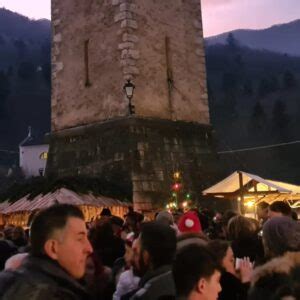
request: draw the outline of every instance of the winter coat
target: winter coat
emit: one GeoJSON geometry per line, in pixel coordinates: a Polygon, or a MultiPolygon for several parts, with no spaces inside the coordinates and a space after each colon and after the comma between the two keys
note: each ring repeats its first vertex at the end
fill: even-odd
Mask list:
{"type": "Polygon", "coordinates": [[[122,296],[127,294],[132,291],[137,289],[140,279],[139,277],[134,276],[132,269],[126,271],[121,274],[119,280],[117,284],[116,290],[113,296],[113,300],[120,300],[122,296]]]}
{"type": "Polygon", "coordinates": [[[256,265],[260,263],[264,258],[264,252],[263,245],[261,239],[257,236],[256,235],[246,239],[236,240],[232,241],[231,245],[234,255],[236,258],[240,258],[249,257],[251,261],[256,263],[256,265]]]}
{"type": "Polygon", "coordinates": [[[7,240],[0,240],[0,270],[1,272],[4,268],[6,260],[12,256],[13,255],[17,253],[17,249],[11,241],[7,240]]]}
{"type": "Polygon", "coordinates": [[[0,300],[50,300],[88,300],[90,297],[82,286],[65,271],[60,267],[58,263],[46,257],[37,257],[29,256],[18,270],[14,271],[5,271],[0,273],[0,300]]]}
{"type": "Polygon", "coordinates": [[[224,272],[221,276],[220,282],[222,289],[223,290],[219,293],[219,297],[218,300],[247,300],[247,293],[249,288],[249,284],[246,283],[244,284],[237,278],[232,274],[228,272],[224,272]]]}
{"type": "Polygon", "coordinates": [[[300,252],[290,252],[281,257],[275,258],[264,265],[259,267],[255,269],[252,279],[251,286],[248,298],[250,300],[270,300],[293,299],[300,299],[300,252]]]}
{"type": "Polygon", "coordinates": [[[134,300],[156,300],[165,298],[170,297],[175,297],[176,292],[175,290],[175,286],[170,265],[165,265],[155,270],[147,272],[141,280],[139,286],[139,290],[129,299],[134,300]]]}

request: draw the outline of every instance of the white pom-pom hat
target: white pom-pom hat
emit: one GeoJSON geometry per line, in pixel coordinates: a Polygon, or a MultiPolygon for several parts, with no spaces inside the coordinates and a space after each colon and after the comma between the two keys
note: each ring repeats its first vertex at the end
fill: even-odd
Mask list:
{"type": "Polygon", "coordinates": [[[186,213],[180,218],[178,225],[178,228],[181,233],[188,232],[201,232],[202,230],[201,224],[198,217],[196,212],[192,211],[190,211],[186,213]]]}

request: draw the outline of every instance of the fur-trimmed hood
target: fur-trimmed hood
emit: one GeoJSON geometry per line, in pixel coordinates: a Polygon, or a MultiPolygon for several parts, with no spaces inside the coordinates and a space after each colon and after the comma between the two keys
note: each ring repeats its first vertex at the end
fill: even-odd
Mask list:
{"type": "Polygon", "coordinates": [[[287,299],[300,300],[300,252],[289,252],[281,257],[275,258],[261,267],[259,267],[254,271],[251,283],[251,286],[248,299],[251,300],[278,300],[287,299]]]}
{"type": "Polygon", "coordinates": [[[255,269],[252,278],[251,282],[251,286],[252,286],[258,281],[262,278],[271,275],[275,273],[290,274],[291,270],[298,266],[300,267],[300,252],[288,252],[282,257],[275,258],[270,261],[262,266],[259,267],[255,269]]]}

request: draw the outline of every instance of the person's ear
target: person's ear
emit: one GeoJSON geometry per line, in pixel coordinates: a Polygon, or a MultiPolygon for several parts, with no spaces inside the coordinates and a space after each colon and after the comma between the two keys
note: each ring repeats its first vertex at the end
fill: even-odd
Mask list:
{"type": "Polygon", "coordinates": [[[56,260],[58,259],[58,241],[54,239],[48,239],[44,245],[44,248],[45,254],[51,258],[51,259],[56,260]]]}
{"type": "Polygon", "coordinates": [[[200,278],[200,279],[197,284],[197,292],[201,294],[204,294],[206,287],[207,282],[206,281],[204,278],[200,278]]]}
{"type": "Polygon", "coordinates": [[[145,265],[149,265],[150,261],[150,256],[148,251],[146,250],[144,250],[142,256],[143,254],[143,260],[145,264],[145,265]]]}

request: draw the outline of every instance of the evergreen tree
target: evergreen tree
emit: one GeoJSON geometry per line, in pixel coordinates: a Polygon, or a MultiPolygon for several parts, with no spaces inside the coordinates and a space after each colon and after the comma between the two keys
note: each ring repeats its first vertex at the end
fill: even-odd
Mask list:
{"type": "Polygon", "coordinates": [[[176,211],[179,208],[185,210],[189,208],[192,202],[191,197],[191,195],[187,189],[186,184],[185,186],[184,181],[182,175],[180,171],[177,171],[172,174],[173,179],[170,192],[171,192],[171,194],[168,200],[169,203],[167,204],[166,208],[170,210],[176,211]]]}
{"type": "Polygon", "coordinates": [[[19,59],[23,59],[25,56],[27,52],[27,47],[25,43],[22,39],[19,39],[14,41],[14,45],[17,51],[19,59]]]}
{"type": "Polygon", "coordinates": [[[280,85],[278,79],[275,75],[271,75],[270,80],[269,78],[269,83],[270,91],[273,92],[278,91],[280,89],[280,85]]]}
{"type": "Polygon", "coordinates": [[[225,112],[224,116],[227,117],[236,117],[237,115],[236,107],[237,101],[237,78],[235,74],[231,72],[227,72],[223,74],[222,82],[222,86],[223,96],[224,94],[223,100],[224,112],[225,112]]]}
{"type": "Polygon", "coordinates": [[[286,111],[286,104],[280,99],[279,99],[274,103],[272,115],[273,123],[273,124],[275,128],[280,129],[284,128],[288,125],[289,121],[289,118],[286,111]]]}
{"type": "Polygon", "coordinates": [[[14,72],[14,69],[12,65],[10,65],[7,70],[6,75],[9,77],[13,76],[14,72]]]}
{"type": "Polygon", "coordinates": [[[32,62],[28,62],[22,62],[19,66],[18,72],[18,76],[22,79],[26,80],[30,80],[30,79],[34,78],[35,74],[35,68],[32,62]]]}
{"type": "Polygon", "coordinates": [[[239,47],[239,43],[237,39],[235,38],[233,33],[229,33],[226,39],[226,43],[230,50],[233,51],[237,50],[239,47]]]}
{"type": "Polygon", "coordinates": [[[286,111],[286,104],[280,99],[278,99],[274,104],[272,114],[272,119],[273,129],[280,139],[281,140],[288,138],[288,131],[290,120],[288,115],[286,111]]]}
{"type": "Polygon", "coordinates": [[[297,82],[295,76],[291,71],[287,70],[283,75],[283,88],[286,89],[294,88],[297,84],[297,82]]]}
{"type": "Polygon", "coordinates": [[[0,34],[0,46],[2,46],[6,44],[5,38],[0,34]]]}
{"type": "Polygon", "coordinates": [[[253,96],[253,87],[252,82],[251,80],[247,80],[244,84],[242,90],[242,94],[246,96],[253,96]]]}
{"type": "Polygon", "coordinates": [[[42,70],[43,77],[47,83],[48,84],[50,85],[51,83],[51,67],[50,63],[45,63],[44,65],[43,63],[42,70]]]}
{"type": "Polygon", "coordinates": [[[234,64],[235,64],[237,68],[238,69],[236,70],[240,72],[243,68],[244,69],[245,66],[242,55],[241,54],[237,54],[234,58],[234,64]]]}
{"type": "Polygon", "coordinates": [[[5,114],[5,110],[6,102],[7,98],[10,93],[10,83],[8,77],[5,73],[1,71],[0,74],[0,116],[2,116],[5,114]]]}
{"type": "Polygon", "coordinates": [[[235,91],[236,91],[237,87],[237,76],[232,72],[226,72],[223,74],[222,81],[222,89],[224,93],[231,93],[235,91]]]}
{"type": "Polygon", "coordinates": [[[260,82],[258,88],[258,96],[263,97],[267,96],[272,90],[271,88],[270,81],[266,78],[262,78],[260,82]]]}
{"type": "Polygon", "coordinates": [[[263,107],[260,102],[257,102],[254,107],[253,110],[251,117],[251,128],[255,130],[260,130],[260,132],[266,128],[266,125],[267,117],[263,107]]]}

